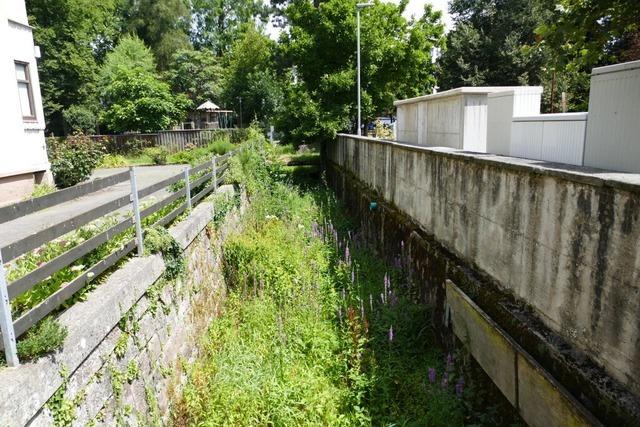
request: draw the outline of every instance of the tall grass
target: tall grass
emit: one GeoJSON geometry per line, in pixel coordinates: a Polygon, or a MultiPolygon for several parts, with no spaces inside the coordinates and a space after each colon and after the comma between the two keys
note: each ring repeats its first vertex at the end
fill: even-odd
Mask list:
{"type": "Polygon", "coordinates": [[[386,265],[366,247],[329,192],[321,186],[305,192],[277,180],[281,175],[271,153],[254,149],[237,158],[230,176],[251,175],[244,178],[252,185],[251,208],[245,218],[245,231],[228,239],[224,247],[224,274],[231,289],[224,311],[212,323],[202,342],[202,355],[188,370],[184,392],[173,404],[173,424],[178,425],[410,425],[453,426],[476,422],[493,424],[505,421],[475,410],[473,404],[474,383],[466,375],[460,355],[443,353],[436,343],[428,308],[419,303],[402,269],[403,258],[401,241],[396,266],[386,265]]]}

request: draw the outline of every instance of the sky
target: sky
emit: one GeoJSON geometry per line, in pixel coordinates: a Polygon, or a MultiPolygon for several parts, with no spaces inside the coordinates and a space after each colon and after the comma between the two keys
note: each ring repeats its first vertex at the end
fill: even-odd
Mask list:
{"type": "MultiPolygon", "coordinates": [[[[417,18],[421,16],[423,12],[424,6],[427,3],[431,3],[436,10],[441,10],[443,13],[443,18],[447,32],[452,28],[452,20],[447,11],[447,6],[448,0],[409,0],[409,3],[405,11],[404,16],[409,19],[412,15],[417,18]]],[[[269,23],[266,29],[272,39],[277,40],[280,30],[269,23]]],[[[398,4],[401,0],[382,0],[398,4]]]]}

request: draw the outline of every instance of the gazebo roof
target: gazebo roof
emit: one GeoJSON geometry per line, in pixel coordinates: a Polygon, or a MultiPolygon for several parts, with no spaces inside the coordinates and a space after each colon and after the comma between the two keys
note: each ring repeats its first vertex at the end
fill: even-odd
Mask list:
{"type": "Polygon", "coordinates": [[[209,100],[206,101],[199,106],[198,105],[197,110],[202,111],[209,111],[207,112],[220,110],[220,107],[215,104],[209,100]]]}

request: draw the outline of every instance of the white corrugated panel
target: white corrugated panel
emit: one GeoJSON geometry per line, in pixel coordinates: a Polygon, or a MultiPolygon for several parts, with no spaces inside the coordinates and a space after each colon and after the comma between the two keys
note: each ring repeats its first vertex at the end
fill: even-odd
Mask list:
{"type": "Polygon", "coordinates": [[[584,160],[585,165],[611,170],[640,173],[640,60],[626,63],[593,69],[591,80],[589,107],[589,117],[586,134],[586,140],[584,160]]]}
{"type": "Polygon", "coordinates": [[[468,95],[465,97],[464,118],[464,144],[463,149],[468,151],[481,152],[486,152],[487,146],[486,138],[487,136],[487,95],[468,95]]]}
{"type": "Polygon", "coordinates": [[[586,121],[545,121],[543,128],[543,137],[541,155],[541,160],[551,161],[576,165],[582,165],[586,121]]]}
{"type": "Polygon", "coordinates": [[[519,157],[531,159],[541,159],[542,153],[543,129],[543,122],[539,121],[513,121],[512,123],[510,155],[515,157],[519,157]]]}

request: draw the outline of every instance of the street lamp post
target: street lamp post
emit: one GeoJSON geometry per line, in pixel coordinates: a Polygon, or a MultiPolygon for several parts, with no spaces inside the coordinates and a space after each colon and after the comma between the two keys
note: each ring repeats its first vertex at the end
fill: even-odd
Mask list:
{"type": "Polygon", "coordinates": [[[373,5],[373,3],[356,3],[357,27],[357,111],[357,135],[360,136],[361,134],[361,76],[360,41],[360,10],[373,5]]]}

